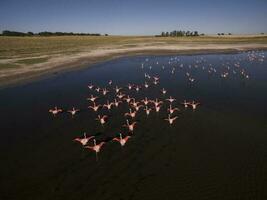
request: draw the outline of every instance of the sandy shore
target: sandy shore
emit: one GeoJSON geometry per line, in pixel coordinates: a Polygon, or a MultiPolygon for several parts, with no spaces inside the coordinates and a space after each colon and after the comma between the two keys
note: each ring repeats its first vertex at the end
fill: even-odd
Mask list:
{"type": "MultiPolygon", "coordinates": [[[[94,49],[89,49],[85,51],[71,55],[65,55],[63,54],[55,55],[45,62],[24,67],[12,69],[5,69],[1,71],[0,76],[0,87],[4,87],[28,81],[56,73],[62,71],[78,69],[86,66],[87,67],[91,64],[97,63],[124,56],[141,55],[148,55],[171,54],[188,54],[211,53],[236,52],[241,51],[260,49],[267,49],[267,44],[252,43],[246,44],[202,44],[192,44],[188,43],[171,45],[171,44],[158,43],[154,44],[144,43],[143,44],[131,45],[116,45],[101,47],[94,49]]],[[[0,62],[7,62],[9,61],[4,59],[0,62]]]]}

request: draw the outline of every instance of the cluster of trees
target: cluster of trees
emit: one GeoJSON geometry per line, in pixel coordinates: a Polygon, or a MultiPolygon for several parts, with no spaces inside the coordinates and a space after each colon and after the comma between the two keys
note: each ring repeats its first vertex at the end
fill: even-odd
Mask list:
{"type": "MultiPolygon", "coordinates": [[[[14,31],[4,30],[1,35],[4,36],[101,36],[101,34],[97,33],[81,33],[65,32],[46,32],[48,31],[36,33],[30,32],[26,32],[28,33],[14,31]]],[[[108,34],[105,34],[105,36],[108,36],[108,34]]]]}
{"type": "Polygon", "coordinates": [[[226,33],[217,33],[218,36],[223,35],[221,36],[226,35],[232,35],[232,33],[224,34],[226,33]]]}
{"type": "MultiPolygon", "coordinates": [[[[199,35],[198,31],[183,31],[179,30],[181,31],[173,30],[175,31],[167,32],[162,32],[161,35],[155,35],[158,37],[176,37],[191,36],[199,36],[199,35]]],[[[200,34],[203,35],[205,34],[200,34]]]]}

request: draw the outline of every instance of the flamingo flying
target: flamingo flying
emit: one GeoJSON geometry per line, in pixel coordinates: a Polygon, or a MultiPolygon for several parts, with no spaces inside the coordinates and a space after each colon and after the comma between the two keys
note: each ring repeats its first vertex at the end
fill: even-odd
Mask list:
{"type": "Polygon", "coordinates": [[[86,134],[87,133],[84,133],[84,137],[82,138],[75,138],[74,141],[76,141],[83,145],[84,146],[88,143],[90,139],[94,138],[94,136],[87,137],[86,134]]]}
{"type": "Polygon", "coordinates": [[[133,133],[134,129],[135,126],[137,122],[134,122],[130,124],[128,118],[126,121],[126,124],[122,126],[129,128],[128,129],[129,131],[133,133]]]}
{"type": "Polygon", "coordinates": [[[121,137],[117,138],[116,137],[112,139],[114,140],[112,141],[116,141],[119,142],[122,147],[126,144],[127,140],[132,136],[127,136],[123,138],[122,139],[122,135],[120,132],[119,135],[121,137]]]}
{"type": "Polygon", "coordinates": [[[100,122],[102,126],[106,123],[106,119],[109,117],[106,115],[102,116],[102,118],[99,114],[97,118],[95,119],[100,121],[98,122],[100,122]]]}
{"type": "Polygon", "coordinates": [[[93,151],[95,151],[96,155],[96,161],[98,161],[98,156],[97,155],[100,151],[102,147],[105,143],[106,142],[101,142],[98,144],[96,144],[96,140],[94,138],[93,142],[94,140],[94,146],[88,146],[90,145],[83,147],[89,149],[93,151]]]}
{"type": "Polygon", "coordinates": [[[167,119],[163,119],[167,121],[168,121],[171,126],[173,123],[178,117],[176,116],[172,118],[171,118],[170,114],[169,114],[167,119]]]}
{"type": "Polygon", "coordinates": [[[69,112],[72,116],[73,117],[76,113],[80,111],[79,109],[75,109],[73,106],[72,110],[68,110],[67,112],[69,112]]]}
{"type": "Polygon", "coordinates": [[[59,113],[64,111],[63,110],[58,108],[57,109],[57,105],[54,109],[50,109],[49,112],[53,114],[53,116],[55,116],[59,113]]]}

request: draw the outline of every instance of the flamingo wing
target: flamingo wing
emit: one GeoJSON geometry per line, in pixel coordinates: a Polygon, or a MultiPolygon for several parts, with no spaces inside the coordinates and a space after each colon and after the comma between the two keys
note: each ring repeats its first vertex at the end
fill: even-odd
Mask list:
{"type": "Polygon", "coordinates": [[[120,142],[120,139],[115,137],[116,138],[111,139],[114,141],[116,141],[120,142]]]}

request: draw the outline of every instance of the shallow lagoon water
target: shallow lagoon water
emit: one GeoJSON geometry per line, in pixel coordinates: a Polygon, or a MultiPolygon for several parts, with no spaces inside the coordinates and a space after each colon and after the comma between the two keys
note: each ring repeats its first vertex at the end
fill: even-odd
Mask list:
{"type": "MultiPolygon", "coordinates": [[[[126,57],[95,65],[79,71],[56,74],[52,77],[19,86],[0,90],[1,102],[1,139],[0,143],[1,171],[0,199],[196,199],[267,199],[267,171],[267,62],[249,61],[247,51],[236,54],[224,54],[173,56],[148,56],[126,57]],[[129,83],[141,85],[145,82],[144,73],[160,76],[160,86],[152,86],[147,90],[141,89],[140,93],[124,91],[139,100],[146,96],[152,99],[173,96],[177,99],[176,105],[180,108],[179,117],[171,128],[164,119],[167,115],[167,103],[159,114],[153,113],[147,118],[143,111],[137,115],[138,124],[133,136],[123,148],[109,140],[119,132],[127,133],[127,129],[121,128],[126,119],[121,114],[128,110],[125,105],[109,112],[101,110],[101,114],[109,114],[109,120],[103,128],[95,121],[96,114],[86,108],[90,104],[86,99],[91,94],[97,95],[86,87],[90,83],[102,87],[108,87],[108,81],[113,79],[113,86],[125,86],[129,83]],[[83,132],[96,136],[98,141],[109,141],[100,153],[98,163],[95,159],[95,155],[71,140],[76,137],[82,136],[83,132]],[[219,73],[225,71],[225,65],[233,69],[236,62],[249,74],[249,80],[231,73],[227,79],[221,78],[219,73]],[[74,119],[67,112],[54,117],[47,111],[56,105],[66,110],[74,106],[82,110],[74,119]],[[185,109],[179,104],[183,99],[201,101],[200,107],[194,112],[190,109],[185,109]],[[188,71],[196,80],[190,85],[185,75],[188,71]],[[210,74],[206,71],[210,64],[217,70],[218,74],[210,74]],[[159,90],[163,88],[167,89],[167,96],[163,97],[159,90]],[[172,67],[176,68],[175,74],[170,74],[172,67]],[[145,69],[140,69],[143,62],[145,69]],[[183,62],[183,69],[179,66],[183,62]]],[[[109,98],[113,100],[113,95],[109,93],[109,98]]],[[[98,103],[104,103],[101,98],[98,103]]]]}

